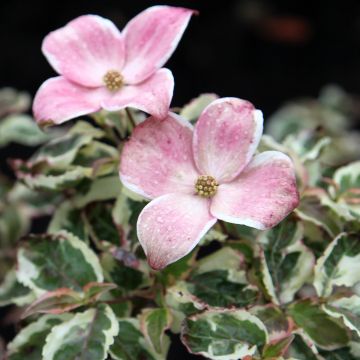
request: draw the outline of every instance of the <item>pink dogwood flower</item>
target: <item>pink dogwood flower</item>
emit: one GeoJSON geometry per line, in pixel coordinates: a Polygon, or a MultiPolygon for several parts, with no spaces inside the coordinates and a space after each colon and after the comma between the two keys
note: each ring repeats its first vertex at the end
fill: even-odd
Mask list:
{"type": "Polygon", "coordinates": [[[161,269],[189,253],[218,219],[228,222],[245,225],[259,229],[267,229],[276,225],[298,205],[299,200],[293,164],[288,156],[278,151],[268,151],[254,155],[262,134],[263,122],[262,113],[247,101],[235,98],[222,98],[214,101],[203,111],[194,128],[189,122],[172,113],[163,119],[149,118],[139,125],[123,149],[120,166],[120,178],[126,187],[152,201],[144,207],[138,219],[137,232],[139,240],[147,256],[150,266],[155,269],[161,269]]]}
{"type": "Polygon", "coordinates": [[[50,33],[43,41],[42,50],[50,64],[60,75],[44,82],[35,96],[33,110],[35,117],[40,124],[59,124],[78,116],[98,111],[102,108],[112,112],[127,107],[133,107],[160,118],[166,116],[173,94],[174,81],[171,71],[162,67],[174,51],[194,11],[188,9],[168,6],[153,6],[139,14],[128,23],[121,34],[111,21],[95,15],[81,16],[70,22],[64,27],[50,33]]]}

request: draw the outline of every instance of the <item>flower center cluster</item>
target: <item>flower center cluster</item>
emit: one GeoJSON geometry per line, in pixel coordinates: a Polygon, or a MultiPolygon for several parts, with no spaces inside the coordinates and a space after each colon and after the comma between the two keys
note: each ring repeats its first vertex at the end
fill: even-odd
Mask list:
{"type": "Polygon", "coordinates": [[[209,197],[207,198],[214,196],[217,190],[218,184],[214,177],[207,175],[202,175],[198,177],[198,178],[195,185],[195,190],[197,194],[203,197],[209,197]]]}
{"type": "Polygon", "coordinates": [[[114,70],[110,70],[104,75],[103,80],[108,90],[112,91],[116,91],[120,89],[124,84],[124,79],[123,77],[118,71],[114,70]]]}

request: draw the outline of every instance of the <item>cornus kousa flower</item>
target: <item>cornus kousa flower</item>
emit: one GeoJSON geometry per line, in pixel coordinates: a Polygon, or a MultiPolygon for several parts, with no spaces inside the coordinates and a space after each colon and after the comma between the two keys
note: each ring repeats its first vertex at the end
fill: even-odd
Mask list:
{"type": "Polygon", "coordinates": [[[293,164],[286,154],[275,151],[268,151],[254,155],[262,133],[263,120],[261,111],[255,109],[250,102],[234,98],[224,98],[212,102],[202,113],[195,127],[172,112],[164,119],[149,118],[136,128],[131,138],[126,144],[123,151],[120,168],[120,177],[124,185],[133,191],[149,199],[153,199],[141,212],[137,225],[138,238],[148,258],[149,264],[155,269],[160,269],[188,254],[218,219],[237,224],[242,224],[259,229],[268,229],[277,224],[297,206],[299,201],[293,164]]]}
{"type": "Polygon", "coordinates": [[[33,107],[35,117],[40,124],[58,124],[78,116],[98,111],[102,108],[111,111],[129,107],[137,108],[157,117],[166,117],[172,97],[174,82],[171,72],[167,69],[160,69],[174,51],[188,23],[193,11],[188,9],[166,6],[155,6],[149,8],[132,19],[121,33],[111,21],[95,15],[86,15],[73,20],[64,27],[52,32],[44,39],[42,51],[52,66],[61,76],[46,80],[36,94],[33,107]]]}

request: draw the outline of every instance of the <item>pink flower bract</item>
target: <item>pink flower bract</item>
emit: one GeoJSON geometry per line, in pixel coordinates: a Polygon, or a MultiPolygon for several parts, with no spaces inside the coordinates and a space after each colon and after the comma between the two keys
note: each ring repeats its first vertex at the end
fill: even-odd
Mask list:
{"type": "Polygon", "coordinates": [[[172,74],[169,69],[161,68],[174,51],[188,23],[193,11],[188,9],[168,6],[155,6],[147,9],[132,19],[121,33],[111,21],[95,15],[81,16],[70,22],[64,27],[50,33],[43,41],[42,51],[52,66],[60,75],[44,82],[35,96],[33,110],[35,117],[40,124],[58,124],[78,116],[98,111],[102,108],[112,112],[127,107],[134,107],[160,118],[166,116],[172,98],[174,83],[172,74]]]}
{"type": "Polygon", "coordinates": [[[153,199],[141,212],[137,225],[138,238],[148,258],[149,264],[155,269],[160,269],[188,254],[218,219],[233,223],[246,225],[259,229],[267,229],[276,225],[298,205],[299,199],[293,165],[289,157],[281,152],[269,151],[254,155],[262,134],[263,121],[261,112],[249,102],[234,98],[222,98],[214,101],[203,111],[195,127],[172,112],[164,119],[149,118],[136,128],[130,140],[126,143],[121,158],[120,177],[124,185],[133,191],[149,199],[153,199]],[[219,185],[214,195],[210,197],[199,196],[194,187],[200,175],[208,175],[215,179],[219,185]]]}

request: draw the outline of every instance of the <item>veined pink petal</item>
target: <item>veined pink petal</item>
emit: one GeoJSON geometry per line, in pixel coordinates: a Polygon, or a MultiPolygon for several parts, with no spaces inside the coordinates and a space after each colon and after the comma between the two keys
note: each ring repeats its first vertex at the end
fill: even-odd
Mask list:
{"type": "Polygon", "coordinates": [[[210,175],[216,178],[217,182],[228,182],[234,179],[249,162],[257,147],[262,133],[263,122],[262,113],[254,108],[250,102],[235,98],[223,98],[214,101],[204,109],[195,127],[193,143],[195,162],[200,172],[205,175],[210,175]]]}
{"type": "Polygon", "coordinates": [[[84,87],[71,82],[61,76],[59,77],[51,78],[44,82],[36,94],[33,104],[33,110],[34,116],[39,124],[60,124],[70,119],[100,110],[100,102],[108,96],[108,91],[104,88],[99,88],[93,89],[84,87]]]}
{"type": "Polygon", "coordinates": [[[70,22],[64,27],[50,33],[44,40],[42,48],[44,54],[52,66],[58,73],[75,82],[84,86],[95,87],[103,85],[103,76],[110,70],[116,70],[120,72],[123,68],[125,56],[124,49],[124,42],[122,36],[119,31],[111,21],[95,15],[81,16],[70,22]]]}
{"type": "Polygon", "coordinates": [[[120,163],[120,177],[124,185],[133,191],[141,195],[151,199],[169,193],[183,193],[194,194],[196,180],[198,175],[193,162],[191,140],[192,142],[192,127],[190,123],[182,119],[175,114],[169,113],[168,117],[161,119],[151,117],[136,127],[130,139],[124,146],[120,163]]]}
{"type": "Polygon", "coordinates": [[[109,111],[116,111],[126,107],[133,107],[139,109],[159,118],[162,118],[166,116],[168,112],[173,93],[174,81],[171,71],[164,68],[157,71],[149,78],[140,84],[134,85],[126,85],[109,98],[102,104],[103,108],[109,111]]]}
{"type": "Polygon", "coordinates": [[[141,244],[147,256],[150,266],[155,269],[161,269],[181,258],[191,251],[205,234],[214,224],[217,220],[209,213],[209,200],[196,196],[184,194],[167,194],[156,199],[151,202],[144,208],[139,217],[137,225],[137,233],[141,244]]]}
{"type": "Polygon", "coordinates": [[[241,224],[263,230],[273,227],[291,212],[298,204],[299,198],[296,186],[295,172],[290,158],[281,152],[273,151],[266,151],[256,156],[238,177],[233,182],[220,185],[217,192],[212,201],[211,208],[211,213],[219,219],[232,223],[241,224]]]}
{"type": "Polygon", "coordinates": [[[194,11],[185,8],[166,6],[153,6],[140,13],[128,23],[123,32],[125,42],[126,54],[126,63],[122,73],[125,78],[127,83],[134,84],[141,82],[149,76],[155,71],[163,66],[175,49],[194,11]]]}

